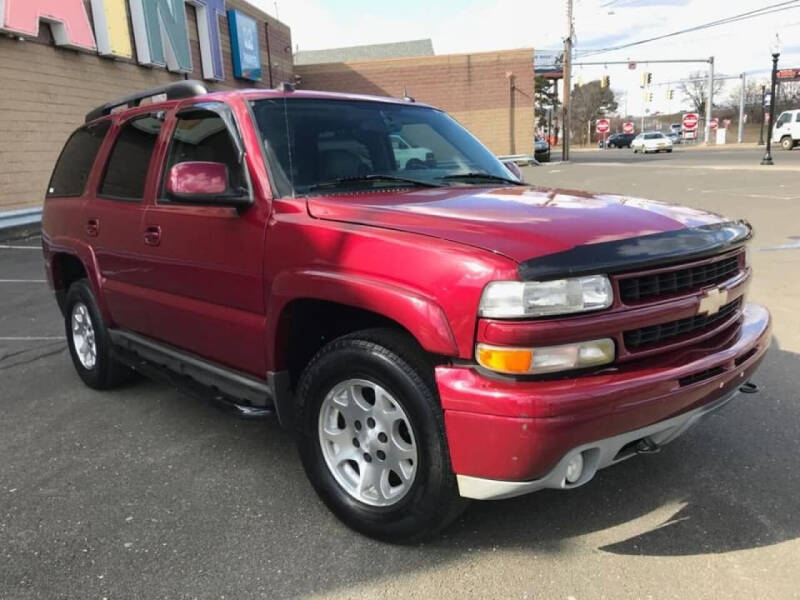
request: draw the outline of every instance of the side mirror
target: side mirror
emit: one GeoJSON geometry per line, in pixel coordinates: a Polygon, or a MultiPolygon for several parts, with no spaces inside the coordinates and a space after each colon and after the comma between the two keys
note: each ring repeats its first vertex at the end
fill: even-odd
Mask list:
{"type": "Polygon", "coordinates": [[[510,172],[518,179],[522,182],[522,173],[518,165],[513,161],[504,161],[503,164],[509,172],[510,172]]]}
{"type": "Polygon", "coordinates": [[[229,180],[228,168],[224,163],[208,162],[183,162],[173,166],[168,175],[166,189],[169,196],[176,201],[188,203],[223,206],[231,206],[240,209],[250,205],[252,201],[247,195],[238,190],[231,190],[229,180]]]}

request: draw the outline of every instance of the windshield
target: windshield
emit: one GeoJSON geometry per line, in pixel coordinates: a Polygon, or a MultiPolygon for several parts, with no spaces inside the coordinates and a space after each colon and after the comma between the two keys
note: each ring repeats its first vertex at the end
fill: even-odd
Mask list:
{"type": "Polygon", "coordinates": [[[252,107],[264,144],[272,176],[281,195],[304,194],[325,189],[328,193],[367,186],[372,188],[423,185],[479,185],[489,183],[494,179],[511,180],[515,179],[496,157],[459,124],[443,112],[427,107],[379,102],[293,98],[253,100],[252,107]]]}

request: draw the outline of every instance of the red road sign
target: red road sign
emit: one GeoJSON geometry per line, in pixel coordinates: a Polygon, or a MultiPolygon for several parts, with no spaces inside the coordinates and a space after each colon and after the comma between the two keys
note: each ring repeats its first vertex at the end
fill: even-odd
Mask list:
{"type": "Polygon", "coordinates": [[[719,125],[719,122],[717,118],[712,118],[709,123],[710,123],[711,130],[712,129],[717,129],[719,125]]]}
{"type": "Polygon", "coordinates": [[[635,124],[632,122],[625,122],[623,125],[623,133],[628,134],[633,134],[635,131],[635,124]]]}
{"type": "Polygon", "coordinates": [[[792,68],[790,69],[785,69],[777,71],[777,79],[781,81],[793,81],[800,80],[800,69],[796,68],[792,68]]]}
{"type": "Polygon", "coordinates": [[[605,133],[609,131],[610,127],[610,121],[607,119],[598,119],[596,123],[596,129],[597,133],[605,133]]]}
{"type": "Polygon", "coordinates": [[[687,131],[693,131],[697,129],[699,121],[698,115],[695,113],[687,113],[683,116],[682,123],[683,129],[687,131]]]}

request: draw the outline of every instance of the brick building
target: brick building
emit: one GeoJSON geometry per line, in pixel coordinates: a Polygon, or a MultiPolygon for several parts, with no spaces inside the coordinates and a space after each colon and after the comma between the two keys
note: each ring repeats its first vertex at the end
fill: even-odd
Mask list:
{"type": "MultiPolygon", "coordinates": [[[[147,0],[79,0],[86,15],[72,13],[66,16],[90,26],[85,37],[96,40],[96,50],[85,46],[76,50],[76,26],[66,33],[37,19],[33,36],[24,35],[15,31],[25,24],[34,22],[27,11],[37,0],[5,0],[6,22],[0,13],[0,27],[6,35],[0,34],[0,212],[41,206],[54,163],[68,135],[83,122],[87,111],[109,100],[185,78],[204,79],[211,90],[238,87],[268,87],[293,78],[290,28],[242,0],[194,0],[183,4],[188,42],[187,56],[191,56],[190,69],[141,65],[140,42],[134,35],[134,3],[148,6],[147,0]],[[227,10],[236,10],[255,21],[262,69],[260,81],[235,78],[227,10]],[[124,19],[118,22],[122,30],[116,32],[119,47],[127,46],[130,56],[101,56],[101,26],[92,8],[104,6],[119,9],[124,19]],[[209,78],[209,61],[202,56],[203,27],[202,10],[212,10],[213,6],[224,8],[216,13],[223,79],[209,78]],[[73,36],[64,44],[63,35],[73,36]]],[[[76,3],[63,0],[64,6],[76,3]]]]}
{"type": "Polygon", "coordinates": [[[82,123],[88,111],[112,99],[181,79],[201,79],[213,90],[236,87],[273,87],[285,81],[297,80],[301,88],[399,97],[407,94],[448,111],[497,154],[529,153],[533,141],[533,49],[454,55],[435,56],[430,39],[299,53],[294,61],[290,28],[242,0],[1,0],[0,7],[0,227],[13,225],[19,210],[32,222],[38,215],[28,209],[40,209],[55,160],[69,134],[82,123]],[[231,37],[241,22],[249,28],[249,60],[260,62],[260,71],[242,70],[242,50],[238,35],[231,37]]]}
{"type": "Polygon", "coordinates": [[[407,94],[418,100],[444,109],[465,126],[496,154],[531,153],[534,133],[534,85],[533,48],[506,51],[432,56],[416,56],[395,58],[294,65],[301,88],[400,97],[407,94]]]}

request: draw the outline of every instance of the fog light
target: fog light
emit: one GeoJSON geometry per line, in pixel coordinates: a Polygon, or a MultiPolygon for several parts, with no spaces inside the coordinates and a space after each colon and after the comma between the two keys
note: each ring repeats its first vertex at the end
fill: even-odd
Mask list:
{"type": "Polygon", "coordinates": [[[566,470],[566,481],[569,483],[576,483],[580,478],[582,474],[584,463],[583,454],[579,453],[569,460],[566,470]]]}

